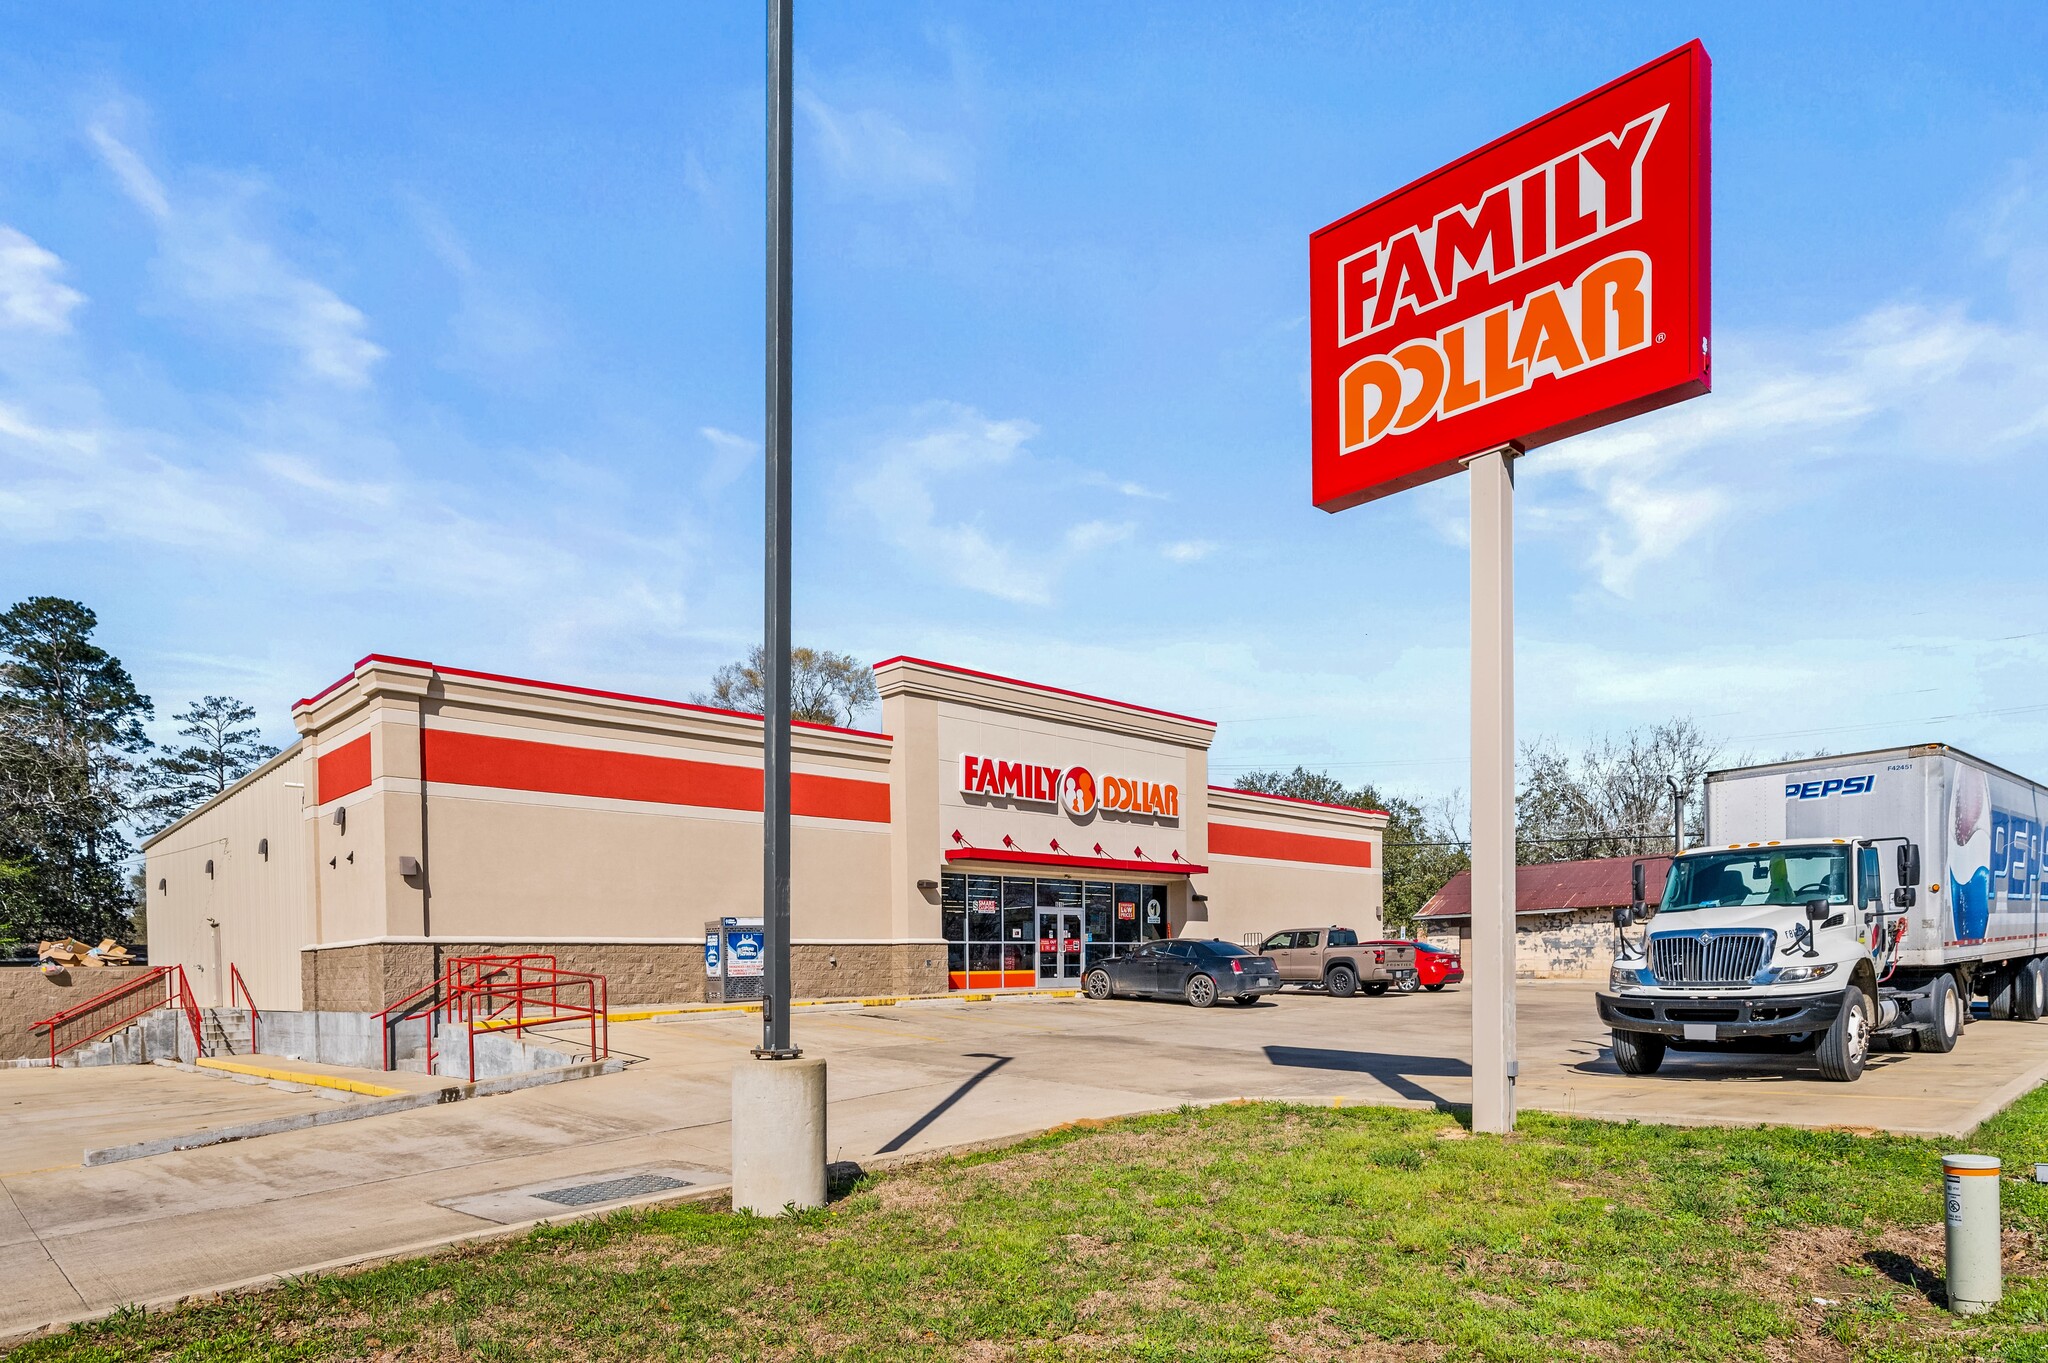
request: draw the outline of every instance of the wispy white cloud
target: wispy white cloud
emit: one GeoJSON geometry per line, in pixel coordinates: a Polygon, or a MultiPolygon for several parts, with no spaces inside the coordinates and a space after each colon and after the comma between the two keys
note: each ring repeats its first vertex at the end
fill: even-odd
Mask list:
{"type": "Polygon", "coordinates": [[[704,426],[698,431],[711,450],[700,478],[700,486],[706,493],[716,493],[731,485],[760,456],[760,442],[711,426],[704,426]]]}
{"type": "Polygon", "coordinates": [[[1169,561],[1182,564],[1197,562],[1210,556],[1218,547],[1214,542],[1200,539],[1172,541],[1164,545],[1160,552],[1169,561]]]}
{"type": "Polygon", "coordinates": [[[1134,480],[1116,477],[1100,471],[1092,471],[1082,476],[1081,481],[1086,485],[1107,488],[1129,498],[1145,500],[1170,501],[1170,495],[1150,488],[1134,480]]]}
{"type": "Polygon", "coordinates": [[[956,191],[966,186],[972,160],[963,142],[939,133],[914,133],[902,120],[883,110],[871,107],[847,109],[833,106],[812,89],[798,89],[794,99],[811,124],[822,161],[836,180],[855,190],[880,197],[895,198],[935,190],[956,191]]]}
{"type": "Polygon", "coordinates": [[[1064,535],[1065,547],[1070,554],[1084,554],[1127,541],[1135,534],[1135,527],[1129,523],[1114,523],[1098,520],[1092,520],[1071,526],[1064,535]]]}
{"type": "Polygon", "coordinates": [[[1024,420],[993,420],[962,404],[935,401],[916,409],[906,430],[882,442],[865,474],[854,482],[852,498],[888,540],[962,587],[1021,604],[1044,605],[1052,598],[1052,575],[1042,555],[999,543],[976,522],[941,520],[933,489],[943,480],[984,475],[1009,463],[1037,430],[1024,420]]]}
{"type": "Polygon", "coordinates": [[[414,212],[431,249],[452,274],[458,289],[458,307],[448,323],[452,345],[444,361],[450,368],[493,381],[526,383],[536,376],[538,362],[550,351],[550,336],[537,319],[532,304],[515,302],[503,282],[486,276],[478,267],[467,242],[443,213],[424,201],[414,201],[414,212]]]}
{"type": "Polygon", "coordinates": [[[157,225],[159,248],[157,272],[168,291],[203,323],[283,347],[296,355],[304,375],[344,389],[365,389],[385,351],[368,339],[365,315],[325,286],[302,273],[245,221],[245,203],[259,188],[251,181],[225,181],[216,190],[171,193],[143,157],[115,131],[123,110],[111,109],[88,128],[89,139],[126,194],[157,225]]]}
{"type": "Polygon", "coordinates": [[[49,332],[62,332],[70,330],[70,313],[84,301],[84,295],[60,281],[64,266],[60,258],[14,227],[0,224],[0,327],[49,332]]]}
{"type": "MultiPolygon", "coordinates": [[[[1891,303],[1834,328],[1804,335],[1739,336],[1717,345],[1717,390],[1708,397],[1535,452],[1525,470],[1536,477],[1569,476],[1591,495],[1595,508],[1582,516],[1562,515],[1574,534],[1590,534],[1586,562],[1603,588],[1626,597],[1644,568],[1674,557],[1719,528],[1742,505],[1784,505],[1817,466],[1844,458],[1966,462],[1995,457],[2048,428],[2048,329],[1984,320],[1959,304],[1891,303]]],[[[1887,505],[1907,495],[1897,487],[1872,490],[1887,505]]]]}

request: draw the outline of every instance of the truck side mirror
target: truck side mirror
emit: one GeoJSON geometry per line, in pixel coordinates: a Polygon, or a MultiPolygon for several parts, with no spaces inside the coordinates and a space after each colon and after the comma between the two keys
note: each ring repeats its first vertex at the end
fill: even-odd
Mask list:
{"type": "Polygon", "coordinates": [[[1637,862],[1632,865],[1632,907],[1639,915],[1646,902],[1646,878],[1645,867],[1642,862],[1637,862]]]}
{"type": "Polygon", "coordinates": [[[1908,842],[1901,845],[1898,852],[1898,878],[1902,887],[1916,887],[1921,878],[1921,863],[1920,850],[1916,844],[1908,842]]]}
{"type": "Polygon", "coordinates": [[[1633,906],[1617,906],[1614,910],[1613,915],[1614,923],[1617,930],[1624,930],[1634,925],[1637,918],[1637,908],[1633,906]]]}
{"type": "Polygon", "coordinates": [[[1817,924],[1826,920],[1830,915],[1830,905],[1827,900],[1817,898],[1805,902],[1805,912],[1809,922],[1817,924]]]}
{"type": "Polygon", "coordinates": [[[1894,890],[1893,899],[1894,907],[1901,910],[1911,909],[1917,902],[1917,887],[1912,885],[1904,885],[1894,890]]]}

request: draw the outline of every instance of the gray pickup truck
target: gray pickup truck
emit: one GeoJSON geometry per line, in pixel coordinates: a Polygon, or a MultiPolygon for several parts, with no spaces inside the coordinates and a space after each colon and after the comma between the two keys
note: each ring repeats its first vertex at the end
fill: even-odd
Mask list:
{"type": "Polygon", "coordinates": [[[1264,937],[1255,950],[1274,961],[1283,985],[1323,989],[1335,997],[1349,997],[1360,991],[1374,997],[1392,990],[1412,991],[1418,974],[1413,947],[1374,943],[1362,946],[1355,930],[1332,926],[1281,931],[1264,937]]]}

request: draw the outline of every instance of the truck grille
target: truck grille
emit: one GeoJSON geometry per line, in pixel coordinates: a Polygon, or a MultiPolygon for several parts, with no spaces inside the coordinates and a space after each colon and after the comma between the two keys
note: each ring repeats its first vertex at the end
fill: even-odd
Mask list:
{"type": "Polygon", "coordinates": [[[1776,934],[1766,928],[1698,933],[1668,933],[1651,935],[1648,955],[1651,969],[1659,985],[1729,985],[1750,983],[1769,958],[1776,934]]]}

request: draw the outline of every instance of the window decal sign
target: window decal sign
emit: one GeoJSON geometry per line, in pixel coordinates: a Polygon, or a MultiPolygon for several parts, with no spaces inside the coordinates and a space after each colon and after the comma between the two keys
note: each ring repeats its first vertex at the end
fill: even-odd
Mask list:
{"type": "Polygon", "coordinates": [[[1510,444],[1530,448],[1704,393],[1710,388],[1709,307],[1710,61],[1696,41],[1313,233],[1310,240],[1313,500],[1333,512],[1454,473],[1463,459],[1510,444]]]}

